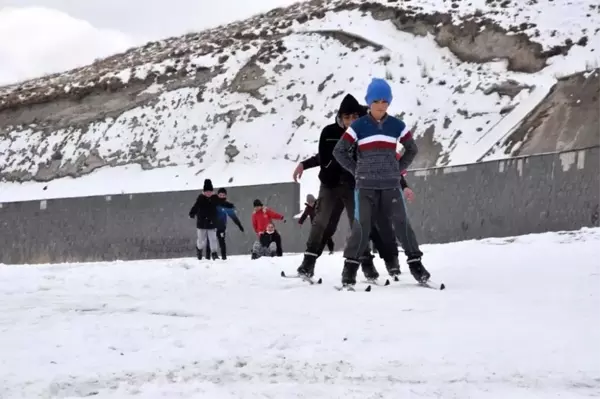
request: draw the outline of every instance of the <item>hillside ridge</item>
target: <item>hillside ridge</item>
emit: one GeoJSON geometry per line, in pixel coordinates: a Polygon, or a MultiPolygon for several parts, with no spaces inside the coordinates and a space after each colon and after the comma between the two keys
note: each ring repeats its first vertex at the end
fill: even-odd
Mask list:
{"type": "Polygon", "coordinates": [[[555,74],[563,71],[562,64],[581,69],[590,66],[581,54],[592,54],[600,28],[600,8],[580,1],[576,7],[563,2],[514,4],[507,1],[421,1],[418,6],[408,2],[363,2],[355,0],[323,0],[300,3],[202,32],[157,41],[99,61],[89,66],[0,88],[0,154],[5,161],[0,166],[0,180],[11,182],[45,182],[64,177],[79,177],[105,166],[139,164],[144,169],[171,167],[194,168],[197,175],[214,166],[248,165],[280,159],[296,162],[314,152],[320,126],[332,120],[340,95],[348,91],[359,96],[371,76],[384,76],[402,96],[396,102],[396,114],[412,126],[421,149],[414,168],[474,162],[486,155],[511,129],[547,95],[557,81],[555,74]],[[263,132],[270,132],[268,148],[262,145],[263,132]],[[556,18],[563,18],[564,25],[555,25],[556,18]],[[568,6],[571,18],[564,21],[568,6]]]}

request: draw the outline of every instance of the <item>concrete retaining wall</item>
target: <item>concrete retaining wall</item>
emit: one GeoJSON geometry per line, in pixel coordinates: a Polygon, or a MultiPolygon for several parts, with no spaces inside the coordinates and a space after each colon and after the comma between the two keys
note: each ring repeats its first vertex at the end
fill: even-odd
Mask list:
{"type": "MultiPolygon", "coordinates": [[[[0,209],[0,262],[5,264],[121,260],[186,257],[195,254],[195,221],[189,218],[188,213],[199,192],[195,191],[170,192],[57,199],[9,203],[4,203],[0,209]]],[[[232,254],[248,253],[255,238],[251,225],[252,202],[257,197],[283,214],[293,215],[299,212],[299,185],[287,183],[227,188],[229,200],[236,204],[238,215],[245,228],[245,233],[241,233],[234,224],[229,221],[228,251],[232,254]]],[[[291,222],[278,226],[288,238],[293,228],[291,222]]]]}
{"type": "MultiPolygon", "coordinates": [[[[599,225],[600,169],[600,146],[578,151],[548,154],[445,168],[410,171],[407,179],[417,195],[416,201],[409,205],[409,215],[421,243],[437,243],[487,237],[507,236],[548,231],[570,230],[599,225]]],[[[194,255],[195,223],[186,216],[198,192],[194,191],[173,192],[58,199],[0,204],[0,263],[11,264],[185,257],[194,255]]],[[[235,203],[246,232],[242,234],[230,221],[228,232],[228,251],[231,255],[246,254],[255,238],[251,225],[252,201],[257,198],[288,217],[288,223],[278,223],[286,252],[303,252],[309,228],[308,222],[300,229],[291,216],[299,212],[299,186],[294,183],[274,184],[228,188],[229,199],[235,203]]],[[[348,230],[348,222],[343,220],[334,238],[338,249],[342,249],[348,230]]]]}

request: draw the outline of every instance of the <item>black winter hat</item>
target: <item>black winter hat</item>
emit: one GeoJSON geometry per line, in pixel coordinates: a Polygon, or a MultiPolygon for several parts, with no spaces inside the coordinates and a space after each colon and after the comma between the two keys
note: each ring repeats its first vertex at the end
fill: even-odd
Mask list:
{"type": "Polygon", "coordinates": [[[253,203],[253,205],[254,207],[263,206],[262,202],[258,199],[255,199],[253,203]]]}
{"type": "Polygon", "coordinates": [[[224,188],[220,188],[217,193],[219,194],[224,193],[222,194],[227,194],[227,190],[224,188]]]}
{"type": "Polygon", "coordinates": [[[203,191],[213,191],[213,185],[211,180],[209,179],[205,179],[203,189],[203,191]]]}
{"type": "Polygon", "coordinates": [[[343,99],[340,106],[338,111],[338,115],[347,114],[357,114],[361,116],[366,114],[364,106],[360,105],[358,101],[351,94],[347,94],[343,99]]]}

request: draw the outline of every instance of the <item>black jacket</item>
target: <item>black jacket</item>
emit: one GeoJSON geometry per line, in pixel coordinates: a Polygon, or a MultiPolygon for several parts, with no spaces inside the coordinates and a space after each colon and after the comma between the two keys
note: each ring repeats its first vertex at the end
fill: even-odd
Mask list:
{"type": "Polygon", "coordinates": [[[197,220],[196,225],[198,229],[216,229],[219,225],[219,211],[218,207],[229,208],[234,208],[233,204],[220,198],[215,194],[210,197],[205,196],[204,194],[200,194],[197,198],[189,213],[189,217],[197,220]]]}
{"type": "Polygon", "coordinates": [[[366,108],[360,105],[352,95],[349,94],[344,97],[337,115],[336,116],[336,122],[327,126],[322,130],[319,141],[318,154],[302,162],[304,169],[320,166],[319,178],[322,184],[327,187],[335,187],[344,184],[354,187],[355,180],[351,173],[342,168],[333,156],[333,150],[339,140],[340,140],[346,129],[344,128],[340,118],[342,114],[347,114],[354,113],[360,116],[366,115],[366,108]]]}
{"type": "Polygon", "coordinates": [[[277,256],[282,256],[282,249],[281,236],[276,230],[272,233],[264,232],[260,234],[259,241],[262,247],[269,247],[271,243],[275,242],[277,248],[276,252],[277,256]]]}

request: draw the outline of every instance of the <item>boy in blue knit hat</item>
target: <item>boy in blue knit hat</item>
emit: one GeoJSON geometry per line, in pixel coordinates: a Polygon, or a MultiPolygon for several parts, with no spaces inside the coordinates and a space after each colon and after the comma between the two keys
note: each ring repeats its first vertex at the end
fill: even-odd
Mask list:
{"type": "Polygon", "coordinates": [[[391,228],[393,218],[396,237],[400,240],[407,256],[411,273],[416,280],[425,283],[431,276],[421,263],[421,253],[412,229],[407,228],[408,224],[405,205],[401,187],[401,171],[406,170],[418,152],[417,146],[408,128],[403,121],[386,113],[393,98],[391,88],[385,80],[374,78],[368,86],[365,98],[370,112],[352,123],[334,149],[334,156],[340,165],[354,175],[356,181],[355,200],[355,221],[344,252],[345,261],[342,276],[342,285],[351,287],[356,284],[356,276],[359,265],[359,258],[369,244],[369,234],[373,223],[387,231],[391,228]],[[397,141],[403,144],[405,151],[399,161],[396,156],[397,141]],[[351,151],[356,146],[356,160],[352,155],[351,151]]]}

